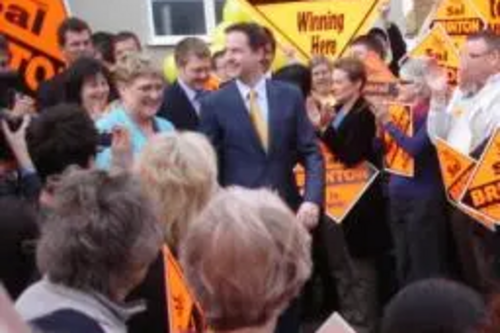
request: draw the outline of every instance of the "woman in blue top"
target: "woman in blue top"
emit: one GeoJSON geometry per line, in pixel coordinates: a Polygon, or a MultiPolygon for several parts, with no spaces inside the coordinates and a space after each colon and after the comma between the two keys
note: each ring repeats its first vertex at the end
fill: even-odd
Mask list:
{"type": "Polygon", "coordinates": [[[399,101],[413,106],[413,123],[414,133],[413,137],[408,137],[392,123],[387,110],[380,109],[377,113],[378,120],[385,132],[391,136],[401,148],[415,160],[415,172],[412,178],[395,175],[390,175],[389,186],[390,208],[391,222],[396,248],[397,272],[399,283],[403,285],[422,279],[446,275],[447,224],[446,201],[440,173],[439,164],[435,149],[430,140],[426,129],[427,116],[430,103],[430,90],[425,82],[426,72],[431,60],[424,59],[408,59],[400,70],[399,101]]]}
{"type": "MultiPolygon", "coordinates": [[[[131,152],[133,156],[140,152],[149,139],[156,133],[167,132],[174,130],[173,125],[168,121],[155,116],[162,103],[164,83],[161,71],[153,65],[150,59],[140,54],[129,54],[122,61],[118,62],[114,70],[114,75],[120,98],[120,102],[107,114],[95,123],[101,134],[114,134],[119,130],[126,130],[130,138],[131,152]]],[[[110,168],[112,164],[112,156],[110,147],[105,147],[98,154],[96,162],[98,167],[106,169],[110,168]]]]}

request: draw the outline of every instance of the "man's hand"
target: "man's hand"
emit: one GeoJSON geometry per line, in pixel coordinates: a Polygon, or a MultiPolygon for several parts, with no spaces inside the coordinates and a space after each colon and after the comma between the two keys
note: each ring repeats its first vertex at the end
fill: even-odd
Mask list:
{"type": "Polygon", "coordinates": [[[425,79],[427,84],[431,90],[433,97],[441,99],[446,99],[449,91],[448,78],[446,71],[434,60],[431,60],[429,66],[425,75],[425,79]]]}
{"type": "Polygon", "coordinates": [[[390,122],[391,119],[390,114],[388,108],[388,104],[386,103],[377,103],[379,104],[374,104],[372,108],[372,111],[375,116],[377,120],[381,125],[385,125],[390,122]]]}
{"type": "Polygon", "coordinates": [[[26,115],[33,115],[35,112],[35,103],[34,99],[29,96],[18,93],[16,93],[15,97],[14,106],[12,107],[11,114],[16,117],[22,117],[26,115]]]}
{"type": "Polygon", "coordinates": [[[314,203],[308,202],[304,202],[300,207],[297,213],[297,217],[300,222],[309,230],[313,230],[317,226],[319,222],[319,217],[320,209],[318,205],[314,203]]]}
{"type": "Polygon", "coordinates": [[[34,165],[30,156],[28,150],[26,139],[26,132],[28,127],[31,120],[30,116],[24,115],[21,126],[15,131],[11,130],[8,124],[4,119],[2,122],[2,130],[5,137],[13,153],[17,160],[19,167],[25,170],[35,170],[34,165]]]}

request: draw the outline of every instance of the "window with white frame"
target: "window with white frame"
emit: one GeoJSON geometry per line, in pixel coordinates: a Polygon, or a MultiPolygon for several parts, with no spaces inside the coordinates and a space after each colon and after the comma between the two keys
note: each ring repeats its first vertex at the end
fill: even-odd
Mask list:
{"type": "Polygon", "coordinates": [[[181,39],[187,36],[197,36],[204,37],[208,36],[218,23],[222,21],[222,14],[225,0],[148,0],[149,9],[150,31],[151,36],[150,43],[154,45],[171,44],[175,44],[181,39]]]}

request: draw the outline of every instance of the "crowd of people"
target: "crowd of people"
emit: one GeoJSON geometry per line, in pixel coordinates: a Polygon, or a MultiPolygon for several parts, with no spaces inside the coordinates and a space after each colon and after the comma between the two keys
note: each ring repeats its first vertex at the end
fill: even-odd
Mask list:
{"type": "MultiPolygon", "coordinates": [[[[290,57],[288,64],[275,72],[270,69],[278,46],[270,30],[254,23],[235,23],[226,29],[225,49],[213,55],[204,40],[187,36],[174,47],[177,80],[166,83],[162,71],[146,53],[139,38],[133,32],[94,32],[85,21],[71,16],[60,25],[57,38],[67,66],[64,70],[42,84],[31,97],[12,83],[0,92],[1,119],[0,161],[0,277],[23,320],[36,332],[172,333],[168,287],[169,255],[180,262],[185,279],[196,301],[189,330],[196,332],[299,332],[308,320],[322,321],[337,310],[358,333],[441,333],[499,332],[500,302],[497,297],[500,274],[500,241],[495,232],[488,230],[447,202],[435,146],[438,137],[466,155],[478,158],[500,121],[500,36],[487,30],[469,36],[461,50],[457,87],[450,86],[445,71],[431,58],[405,58],[406,46],[396,25],[388,23],[354,39],[346,55],[334,61],[315,55],[307,66],[290,57]],[[382,171],[340,225],[325,214],[325,149],[349,169],[367,161],[382,171]],[[414,134],[410,137],[391,120],[387,104],[371,98],[365,89],[372,79],[365,63],[369,57],[377,57],[397,79],[397,101],[412,105],[414,134]],[[414,177],[383,173],[384,135],[389,136],[415,161],[414,177]],[[300,163],[306,172],[304,189],[297,187],[295,168],[300,163]]],[[[8,39],[0,36],[0,81],[10,77],[8,39]]]]}

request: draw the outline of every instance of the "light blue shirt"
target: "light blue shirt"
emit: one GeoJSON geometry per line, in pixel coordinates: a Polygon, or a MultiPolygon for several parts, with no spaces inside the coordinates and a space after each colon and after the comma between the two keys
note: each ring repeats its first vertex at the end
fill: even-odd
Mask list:
{"type": "MultiPolygon", "coordinates": [[[[266,78],[263,76],[257,83],[253,88],[256,94],[257,100],[261,113],[262,119],[266,120],[267,124],[269,122],[268,118],[269,114],[269,108],[266,82],[266,78]]],[[[249,103],[249,94],[253,87],[250,87],[239,80],[235,80],[238,88],[247,108],[248,112],[250,112],[249,103]]]]}
{"type": "MultiPolygon", "coordinates": [[[[132,149],[134,156],[140,152],[147,142],[147,138],[142,131],[130,117],[123,107],[118,107],[107,114],[96,122],[96,127],[100,133],[109,133],[117,126],[121,126],[127,128],[130,134],[131,139],[132,149]]],[[[99,169],[109,169],[111,166],[111,149],[108,147],[99,152],[96,159],[96,164],[99,169]]],[[[155,126],[158,133],[174,131],[174,126],[168,121],[158,117],[154,117],[155,126]]]]}

